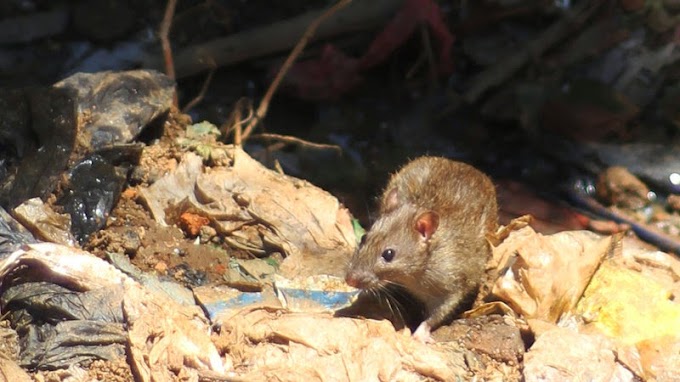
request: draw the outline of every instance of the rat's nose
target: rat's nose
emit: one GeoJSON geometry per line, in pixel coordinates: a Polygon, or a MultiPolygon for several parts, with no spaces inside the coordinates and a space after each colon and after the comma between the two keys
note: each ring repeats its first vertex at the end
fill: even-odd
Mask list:
{"type": "Polygon", "coordinates": [[[355,273],[350,271],[346,275],[345,280],[347,284],[355,288],[358,288],[359,286],[359,279],[357,278],[355,273]]]}
{"type": "Polygon", "coordinates": [[[345,276],[345,280],[347,284],[355,288],[362,289],[369,289],[375,285],[378,281],[376,276],[365,270],[350,269],[345,276]]]}

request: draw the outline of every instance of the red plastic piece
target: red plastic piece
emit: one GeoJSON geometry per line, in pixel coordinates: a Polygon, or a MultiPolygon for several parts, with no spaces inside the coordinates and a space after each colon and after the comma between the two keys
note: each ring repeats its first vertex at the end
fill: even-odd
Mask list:
{"type": "Polygon", "coordinates": [[[330,44],[326,44],[322,49],[321,56],[317,59],[296,63],[288,72],[284,81],[284,86],[301,98],[311,100],[334,99],[354,88],[362,81],[360,71],[379,65],[414,33],[417,27],[423,24],[427,25],[438,44],[439,59],[438,66],[439,74],[446,75],[451,73],[453,69],[451,54],[454,37],[449,31],[444,21],[443,13],[437,4],[432,0],[405,0],[401,9],[374,40],[364,55],[358,59],[348,56],[330,44]]]}

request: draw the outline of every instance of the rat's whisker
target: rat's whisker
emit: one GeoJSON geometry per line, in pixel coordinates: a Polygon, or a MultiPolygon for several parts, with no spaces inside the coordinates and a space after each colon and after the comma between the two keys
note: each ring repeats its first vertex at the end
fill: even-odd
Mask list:
{"type": "Polygon", "coordinates": [[[392,317],[402,323],[406,322],[403,315],[404,307],[400,300],[394,295],[394,288],[390,288],[388,285],[383,285],[380,289],[380,293],[388,307],[392,317]]]}

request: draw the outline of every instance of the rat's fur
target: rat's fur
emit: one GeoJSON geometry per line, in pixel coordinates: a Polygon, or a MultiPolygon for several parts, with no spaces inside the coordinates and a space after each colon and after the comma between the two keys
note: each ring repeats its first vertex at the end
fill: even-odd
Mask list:
{"type": "Polygon", "coordinates": [[[494,186],[488,177],[470,165],[438,157],[420,157],[407,164],[391,178],[381,199],[380,215],[366,235],[363,243],[350,262],[346,278],[349,284],[364,289],[371,289],[390,284],[400,285],[423,303],[427,310],[426,324],[431,328],[436,328],[449,319],[463,301],[477,291],[491,249],[486,237],[497,229],[497,204],[494,186]],[[394,249],[394,256],[391,261],[386,261],[381,254],[387,249],[394,249]]]}

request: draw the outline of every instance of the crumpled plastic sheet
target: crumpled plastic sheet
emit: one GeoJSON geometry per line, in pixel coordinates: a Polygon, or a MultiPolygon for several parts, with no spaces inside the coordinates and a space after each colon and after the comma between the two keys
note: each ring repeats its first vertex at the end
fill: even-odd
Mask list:
{"type": "Polygon", "coordinates": [[[73,233],[81,243],[93,232],[101,228],[118,198],[132,164],[138,161],[143,146],[130,143],[147,125],[169,112],[173,98],[175,82],[163,74],[152,70],[134,70],[118,72],[77,73],[47,88],[13,90],[0,95],[0,143],[9,149],[4,153],[10,159],[0,162],[0,172],[6,175],[0,178],[0,205],[13,208],[31,198],[40,196],[43,200],[55,190],[63,191],[58,201],[71,216],[73,233]],[[69,169],[68,184],[60,184],[65,169],[69,169]],[[13,156],[6,153],[17,152],[13,156]]]}
{"type": "Polygon", "coordinates": [[[1,207],[0,208],[0,261],[25,244],[38,242],[33,235],[23,226],[1,207]]]}
{"type": "Polygon", "coordinates": [[[66,89],[47,88],[23,89],[0,92],[0,142],[3,146],[3,160],[0,165],[4,177],[0,177],[0,205],[6,208],[12,208],[32,197],[46,198],[59,182],[60,176],[68,164],[75,146],[75,136],[78,130],[78,117],[76,111],[74,91],[66,89]]]}
{"type": "MultiPolygon", "coordinates": [[[[92,300],[81,309],[72,309],[81,303],[76,295],[71,296],[58,286],[53,288],[62,301],[28,295],[17,288],[8,297],[7,304],[14,302],[27,308],[34,306],[39,310],[58,312],[63,320],[75,315],[95,324],[82,325],[78,320],[68,320],[60,322],[54,327],[67,333],[71,329],[58,327],[73,325],[77,338],[81,339],[79,353],[85,353],[89,350],[86,341],[89,335],[96,347],[105,341],[116,342],[123,334],[126,340],[127,357],[137,379],[141,381],[171,381],[176,371],[182,375],[197,377],[199,370],[212,371],[223,374],[227,368],[217,352],[209,337],[209,325],[200,308],[179,305],[165,295],[151,292],[106,262],[82,250],[50,243],[26,244],[0,262],[0,282],[3,288],[7,288],[30,275],[30,279],[57,284],[80,293],[109,293],[105,303],[110,307],[98,312],[92,300]],[[101,321],[107,309],[113,309],[113,324],[101,321]],[[121,316],[127,333],[119,331],[120,323],[121,316]],[[94,309],[88,317],[88,309],[94,309]]],[[[58,354],[50,346],[69,346],[68,340],[63,337],[55,336],[64,340],[46,344],[46,350],[52,355],[58,354]]],[[[37,325],[33,333],[40,335],[37,325]]],[[[54,362],[64,361],[55,357],[54,362]]]]}
{"type": "Polygon", "coordinates": [[[96,153],[87,157],[70,169],[66,188],[58,202],[71,217],[71,231],[80,243],[84,242],[90,235],[104,226],[110,212],[116,204],[127,181],[127,177],[132,168],[133,164],[138,162],[143,148],[141,144],[121,145],[112,148],[100,150],[96,153]]]}
{"type": "Polygon", "coordinates": [[[75,93],[77,114],[88,116],[80,118],[83,124],[79,128],[78,143],[92,151],[120,144],[130,143],[151,121],[169,111],[173,101],[175,82],[164,74],[153,70],[142,70],[118,71],[105,71],[94,73],[77,73],[53,85],[54,89],[65,89],[75,93]]]}
{"type": "Polygon", "coordinates": [[[113,360],[125,356],[125,345],[127,341],[127,332],[124,326],[124,319],[120,304],[121,289],[101,288],[88,291],[76,291],[48,282],[26,282],[8,287],[0,298],[3,312],[9,313],[8,319],[21,339],[20,365],[30,369],[58,369],[87,360],[96,359],[113,360]]]}

